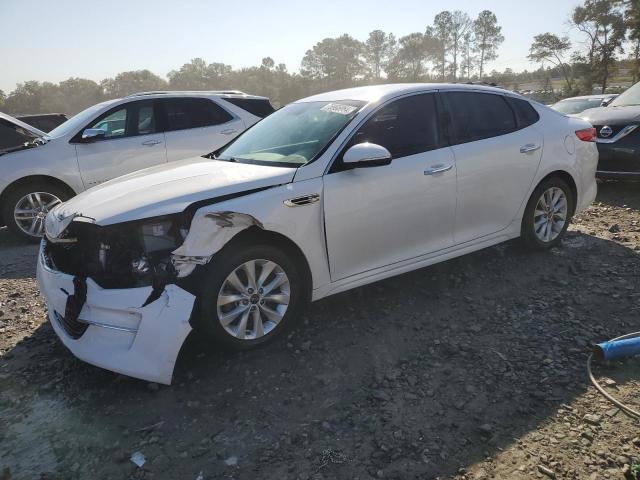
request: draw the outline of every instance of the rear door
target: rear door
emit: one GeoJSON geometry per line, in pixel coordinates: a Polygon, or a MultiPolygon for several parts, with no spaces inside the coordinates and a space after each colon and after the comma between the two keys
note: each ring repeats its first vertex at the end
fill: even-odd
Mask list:
{"type": "Polygon", "coordinates": [[[131,172],[167,162],[164,134],[159,130],[157,106],[154,100],[142,100],[116,106],[99,117],[84,128],[101,129],[105,131],[104,138],[99,138],[87,143],[81,140],[82,130],[71,140],[75,145],[79,166],[84,184],[88,188],[108,180],[131,172]]]}
{"type": "Polygon", "coordinates": [[[228,143],[245,129],[244,122],[208,98],[175,98],[161,99],[168,161],[173,161],[206,154],[218,149],[228,143]]]}
{"type": "Polygon", "coordinates": [[[529,189],[540,163],[544,137],[532,123],[535,119],[525,122],[523,115],[518,115],[518,110],[523,106],[516,103],[524,100],[509,99],[499,94],[469,91],[450,91],[442,94],[446,112],[449,119],[448,126],[450,142],[456,160],[458,196],[454,233],[455,243],[459,244],[497,232],[507,227],[514,219],[529,189]]]}

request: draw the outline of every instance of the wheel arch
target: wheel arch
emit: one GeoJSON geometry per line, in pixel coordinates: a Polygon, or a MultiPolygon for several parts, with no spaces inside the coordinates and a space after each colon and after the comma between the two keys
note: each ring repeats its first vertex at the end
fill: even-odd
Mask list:
{"type": "Polygon", "coordinates": [[[551,178],[558,178],[564,181],[570,187],[573,198],[572,210],[571,214],[574,214],[578,204],[578,192],[577,185],[573,177],[570,173],[565,170],[554,170],[539,180],[535,186],[532,190],[533,193],[537,187],[541,184],[547,180],[551,178]]]}
{"type": "Polygon", "coordinates": [[[313,283],[312,273],[309,262],[301,248],[291,239],[283,234],[272,230],[268,230],[258,226],[252,226],[238,233],[228,241],[225,247],[241,244],[248,245],[246,244],[266,243],[277,246],[293,256],[297,265],[300,265],[305,283],[305,297],[310,300],[313,283]]]}
{"type": "MultiPolygon", "coordinates": [[[[72,197],[77,194],[72,187],[65,182],[55,177],[47,175],[30,175],[14,181],[8,185],[6,187],[0,194],[0,206],[4,205],[5,202],[8,195],[15,189],[28,184],[40,182],[51,184],[63,189],[72,197]]],[[[1,207],[0,210],[0,222],[5,223],[2,218],[1,207]]]]}

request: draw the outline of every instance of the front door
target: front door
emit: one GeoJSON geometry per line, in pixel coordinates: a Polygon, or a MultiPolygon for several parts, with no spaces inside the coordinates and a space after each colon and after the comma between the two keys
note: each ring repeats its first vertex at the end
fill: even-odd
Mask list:
{"type": "Polygon", "coordinates": [[[96,139],[89,143],[75,143],[79,166],[85,188],[89,188],[108,180],[131,172],[167,162],[164,134],[157,127],[157,113],[153,100],[131,102],[115,107],[94,121],[88,128],[101,129],[105,131],[104,137],[96,139]]]}
{"type": "Polygon", "coordinates": [[[452,246],[456,201],[456,166],[450,148],[443,145],[438,126],[436,102],[436,93],[410,95],[385,105],[375,112],[355,134],[344,149],[359,143],[368,142],[382,145],[391,152],[393,160],[389,165],[345,170],[339,156],[328,174],[324,176],[324,206],[326,235],[332,282],[344,278],[452,246]]]}

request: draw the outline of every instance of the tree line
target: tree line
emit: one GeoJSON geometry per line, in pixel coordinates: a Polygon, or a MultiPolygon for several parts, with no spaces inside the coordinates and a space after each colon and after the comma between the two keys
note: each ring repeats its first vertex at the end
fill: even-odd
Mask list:
{"type": "Polygon", "coordinates": [[[414,32],[398,38],[392,33],[379,30],[371,31],[366,39],[359,40],[347,34],[322,40],[305,52],[298,72],[290,72],[284,63],[278,63],[271,57],[263,58],[259,66],[235,69],[226,64],[196,58],[169,73],[163,78],[147,70],[128,71],[98,82],[81,78],[70,78],[59,83],[31,81],[18,84],[8,95],[0,90],[0,110],[12,113],[64,112],[70,115],[98,102],[142,91],[165,90],[208,90],[235,89],[269,97],[275,106],[280,106],[302,97],[327,90],[387,82],[470,82],[491,82],[517,91],[523,84],[532,82],[541,86],[536,94],[541,100],[549,101],[560,96],[592,93],[595,86],[604,91],[608,88],[612,77],[622,65],[630,65],[633,81],[640,79],[640,0],[585,0],[570,13],[569,23],[582,37],[575,49],[568,37],[547,32],[535,36],[527,58],[539,64],[538,70],[518,72],[508,68],[501,72],[488,69],[488,65],[498,58],[498,49],[505,40],[496,15],[487,9],[474,18],[460,10],[439,12],[423,32],[414,32]],[[558,93],[557,78],[563,79],[563,91],[558,93]]]}
{"type": "Polygon", "coordinates": [[[260,66],[237,69],[223,63],[209,63],[198,57],[168,73],[166,80],[148,70],[127,71],[99,82],[82,78],[70,78],[59,83],[32,81],[21,82],[8,95],[0,90],[0,110],[12,113],[62,112],[72,114],[101,101],[141,91],[166,90],[208,90],[237,89],[249,93],[268,96],[276,106],[322,91],[358,85],[387,82],[456,81],[482,80],[486,75],[487,64],[496,59],[498,47],[504,40],[496,15],[487,9],[473,19],[467,13],[460,11],[444,11],[437,14],[432,23],[422,32],[415,32],[398,38],[392,33],[374,29],[365,40],[358,40],[347,34],[334,38],[325,38],[307,51],[302,59],[299,72],[289,72],[285,64],[275,62],[272,57],[263,58],[260,66]]]}

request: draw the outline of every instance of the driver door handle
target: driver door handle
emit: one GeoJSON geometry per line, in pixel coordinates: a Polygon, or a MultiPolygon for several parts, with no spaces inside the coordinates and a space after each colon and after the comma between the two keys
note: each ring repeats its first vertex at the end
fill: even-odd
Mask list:
{"type": "Polygon", "coordinates": [[[542,147],[540,145],[532,144],[526,144],[520,148],[520,153],[525,154],[530,153],[536,151],[542,147]]]}
{"type": "Polygon", "coordinates": [[[142,145],[149,146],[153,146],[157,144],[162,143],[162,141],[160,140],[148,140],[143,142],[142,141],[142,145]]]}
{"type": "Polygon", "coordinates": [[[445,172],[450,170],[453,168],[453,164],[448,165],[442,164],[438,164],[432,166],[426,170],[424,171],[424,175],[428,175],[430,176],[436,174],[445,172]]]}
{"type": "Polygon", "coordinates": [[[233,134],[237,132],[237,129],[229,128],[231,129],[226,129],[221,131],[220,133],[224,135],[229,135],[233,134]]]}

